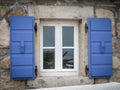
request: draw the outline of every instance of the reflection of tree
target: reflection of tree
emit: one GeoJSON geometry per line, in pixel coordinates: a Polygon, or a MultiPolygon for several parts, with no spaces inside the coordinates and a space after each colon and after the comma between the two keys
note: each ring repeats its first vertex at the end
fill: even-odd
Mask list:
{"type": "Polygon", "coordinates": [[[44,51],[44,69],[54,69],[54,51],[44,51]]]}
{"type": "Polygon", "coordinates": [[[64,53],[63,51],[63,68],[74,68],[73,62],[74,64],[73,59],[74,58],[69,59],[65,59],[66,55],[70,52],[69,51],[65,51],[64,53]]]}
{"type": "Polygon", "coordinates": [[[69,52],[67,51],[63,53],[63,57],[69,52]]]}

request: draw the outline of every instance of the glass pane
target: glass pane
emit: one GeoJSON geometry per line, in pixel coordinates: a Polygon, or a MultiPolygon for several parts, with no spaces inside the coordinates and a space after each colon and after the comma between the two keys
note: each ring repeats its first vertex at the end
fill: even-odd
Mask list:
{"type": "Polygon", "coordinates": [[[74,67],[74,50],[72,49],[63,49],[63,69],[73,69],[74,67]]]}
{"type": "Polygon", "coordinates": [[[74,27],[71,27],[66,26],[62,27],[63,42],[62,40],[63,43],[63,46],[73,46],[74,44],[74,27]]]}
{"type": "Polygon", "coordinates": [[[53,49],[44,49],[43,52],[43,69],[54,69],[55,67],[55,50],[53,49]]]}
{"type": "Polygon", "coordinates": [[[55,46],[55,27],[53,26],[43,26],[43,46],[55,46]]]}

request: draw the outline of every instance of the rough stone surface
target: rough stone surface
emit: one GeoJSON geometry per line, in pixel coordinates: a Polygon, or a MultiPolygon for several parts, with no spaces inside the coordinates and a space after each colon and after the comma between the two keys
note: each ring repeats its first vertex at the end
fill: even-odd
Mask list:
{"type": "Polygon", "coordinates": [[[120,54],[119,56],[120,52],[120,39],[116,38],[118,37],[113,37],[112,41],[113,45],[112,43],[113,47],[112,46],[113,51],[113,56],[116,56],[120,58],[120,54]]]}
{"type": "Polygon", "coordinates": [[[33,1],[31,0],[19,0],[19,2],[24,3],[29,3],[33,1]]]}
{"type": "Polygon", "coordinates": [[[10,51],[8,50],[10,49],[5,49],[7,48],[3,49],[0,49],[0,56],[8,55],[10,51]]]}
{"type": "Polygon", "coordinates": [[[116,43],[115,44],[115,49],[120,49],[120,39],[117,39],[116,43]]]}
{"type": "Polygon", "coordinates": [[[5,16],[5,12],[6,13],[8,8],[5,6],[0,6],[0,16],[1,18],[4,14],[5,16]]]}
{"type": "Polygon", "coordinates": [[[113,75],[110,79],[111,82],[120,82],[120,70],[115,70],[114,68],[113,73],[113,75]]]}
{"type": "MultiPolygon", "coordinates": [[[[28,3],[26,4],[30,3],[40,5],[79,5],[83,4],[88,5],[95,5],[96,3],[97,2],[101,4],[103,3],[104,4],[110,4],[117,3],[118,5],[119,1],[117,0],[112,0],[114,1],[108,0],[98,0],[100,1],[96,0],[19,0],[20,3],[28,3]]],[[[7,5],[15,3],[16,0],[1,0],[1,4],[7,5]]]]}
{"type": "Polygon", "coordinates": [[[96,79],[94,80],[95,84],[106,83],[110,82],[109,81],[109,79],[103,78],[101,79],[96,79]]]}
{"type": "Polygon", "coordinates": [[[87,60],[88,56],[87,55],[87,46],[86,48],[87,45],[86,40],[87,42],[87,38],[85,32],[85,20],[82,20],[82,24],[81,22],[79,26],[81,26],[79,30],[79,51],[83,51],[81,52],[79,52],[79,65],[80,63],[79,68],[79,75],[81,76],[85,76],[83,77],[88,76],[86,74],[87,70],[86,72],[87,60]]]}
{"type": "Polygon", "coordinates": [[[114,82],[110,82],[112,83],[107,83],[92,85],[82,85],[70,86],[58,87],[48,88],[44,88],[34,89],[37,90],[120,90],[120,83],[114,82]]]}
{"type": "Polygon", "coordinates": [[[120,58],[116,56],[113,56],[113,69],[120,69],[120,58]]]}
{"type": "Polygon", "coordinates": [[[0,68],[6,69],[10,68],[10,56],[7,57],[2,60],[1,60],[0,64],[0,68]]]}
{"type": "Polygon", "coordinates": [[[40,5],[53,5],[58,6],[56,5],[62,6],[67,5],[68,6],[73,5],[71,6],[79,5],[83,2],[80,2],[83,0],[37,0],[33,2],[40,5]]]}
{"type": "Polygon", "coordinates": [[[79,3],[78,0],[64,0],[64,2],[70,5],[79,3]]]}
{"type": "Polygon", "coordinates": [[[77,0],[64,0],[65,2],[70,3],[75,3],[79,1],[77,0]]]}
{"type": "Polygon", "coordinates": [[[101,18],[110,18],[112,21],[112,35],[115,36],[115,24],[114,15],[112,11],[105,9],[98,8],[100,9],[96,9],[96,17],[101,18]]]}
{"type": "Polygon", "coordinates": [[[0,48],[10,47],[9,46],[9,39],[10,41],[9,36],[9,30],[10,32],[8,24],[4,18],[1,22],[0,20],[0,48]]]}
{"type": "Polygon", "coordinates": [[[37,19],[42,18],[40,19],[44,18],[48,19],[46,18],[51,19],[49,18],[54,19],[78,19],[85,18],[87,19],[89,17],[93,17],[93,7],[87,6],[89,7],[83,7],[71,6],[73,7],[69,6],[42,6],[40,5],[36,6],[30,5],[32,6],[28,6],[28,14],[35,17],[37,19]]]}
{"type": "Polygon", "coordinates": [[[18,8],[14,10],[8,15],[11,16],[23,16],[27,14],[25,12],[22,8],[18,8]]]}
{"type": "Polygon", "coordinates": [[[17,7],[13,9],[9,14],[6,19],[7,19],[8,22],[11,22],[9,20],[11,19],[9,19],[11,15],[12,16],[25,16],[26,15],[25,8],[17,7]]]}
{"type": "Polygon", "coordinates": [[[0,4],[1,2],[1,6],[3,4],[7,5],[8,4],[12,4],[16,1],[14,0],[1,0],[0,4]]]}
{"type": "MultiPolygon", "coordinates": [[[[116,37],[113,37],[112,40],[113,45],[112,43],[113,47],[112,46],[113,51],[113,57],[112,62],[113,60],[113,67],[112,65],[113,69],[113,75],[110,79],[110,82],[120,82],[120,39],[116,37]]],[[[118,35],[119,37],[119,34],[118,35]]]]}
{"type": "Polygon", "coordinates": [[[120,23],[117,23],[117,26],[118,38],[120,38],[120,23]]]}
{"type": "MultiPolygon", "coordinates": [[[[15,0],[1,0],[0,3],[1,4],[7,5],[12,4],[13,4],[17,1],[15,0]]],[[[33,0],[19,0],[20,3],[29,3],[33,0]]]]}
{"type": "Polygon", "coordinates": [[[0,90],[24,90],[25,86],[25,85],[24,81],[20,81],[10,80],[10,75],[9,70],[4,70],[1,72],[0,79],[0,90]]]}
{"type": "Polygon", "coordinates": [[[7,55],[8,55],[10,51],[9,48],[3,48],[5,49],[1,48],[0,51],[0,56],[7,55]]]}
{"type": "Polygon", "coordinates": [[[112,49],[115,50],[116,48],[116,44],[117,40],[118,40],[116,36],[114,37],[112,37],[112,49]]]}
{"type": "Polygon", "coordinates": [[[92,79],[87,78],[89,77],[79,77],[75,76],[77,77],[73,76],[69,76],[67,77],[40,77],[36,79],[33,81],[28,81],[27,84],[28,88],[33,88],[37,87],[38,88],[53,87],[70,86],[77,85],[92,84],[94,83],[94,80],[92,79]]]}

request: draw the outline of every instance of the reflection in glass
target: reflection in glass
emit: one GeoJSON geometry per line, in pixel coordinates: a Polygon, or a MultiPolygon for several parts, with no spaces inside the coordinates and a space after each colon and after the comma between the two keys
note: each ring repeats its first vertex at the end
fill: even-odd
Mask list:
{"type": "Polygon", "coordinates": [[[73,46],[74,44],[74,27],[70,26],[72,27],[68,26],[63,26],[62,28],[63,38],[62,43],[63,41],[63,46],[73,46]]]}
{"type": "Polygon", "coordinates": [[[55,46],[55,27],[53,26],[43,26],[43,46],[55,46]]]}
{"type": "Polygon", "coordinates": [[[54,49],[44,49],[43,52],[43,69],[54,69],[55,67],[55,53],[54,49]]]}
{"type": "Polygon", "coordinates": [[[74,53],[73,49],[63,49],[63,69],[73,69],[74,67],[74,53]]]}

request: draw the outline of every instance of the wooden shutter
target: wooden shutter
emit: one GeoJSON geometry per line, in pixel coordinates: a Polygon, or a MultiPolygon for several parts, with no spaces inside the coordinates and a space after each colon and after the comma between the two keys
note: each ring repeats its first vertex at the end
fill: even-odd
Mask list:
{"type": "Polygon", "coordinates": [[[112,74],[112,29],[111,20],[107,18],[89,18],[88,21],[88,40],[89,56],[89,77],[92,78],[108,77],[110,77],[112,74]]]}
{"type": "Polygon", "coordinates": [[[11,79],[18,80],[23,80],[34,79],[34,17],[30,16],[11,16],[10,19],[10,75],[11,79]]]}

